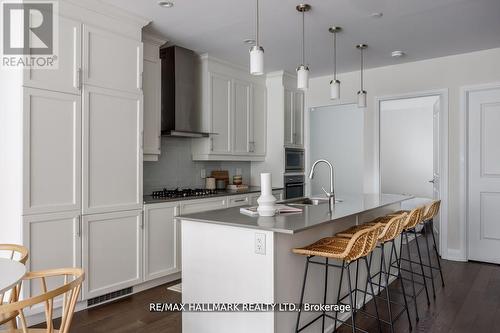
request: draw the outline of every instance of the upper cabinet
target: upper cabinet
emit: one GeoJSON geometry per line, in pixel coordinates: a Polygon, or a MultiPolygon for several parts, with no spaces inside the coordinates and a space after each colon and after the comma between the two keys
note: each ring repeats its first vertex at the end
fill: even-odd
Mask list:
{"type": "Polygon", "coordinates": [[[83,30],[83,41],[84,45],[83,60],[85,68],[84,75],[84,83],[90,85],[100,87],[137,93],[141,92],[142,88],[142,70],[143,66],[142,53],[142,42],[126,37],[92,26],[84,25],[83,30]]]}
{"type": "Polygon", "coordinates": [[[144,55],[143,74],[144,116],[144,161],[157,161],[161,152],[161,61],[159,55],[159,49],[166,41],[151,35],[143,33],[143,49],[144,55]]]}
{"type": "Polygon", "coordinates": [[[224,62],[203,56],[201,62],[200,70],[201,84],[200,88],[201,96],[202,123],[205,131],[210,133],[210,137],[205,139],[193,139],[193,160],[213,160],[256,161],[263,160],[266,153],[266,89],[264,79],[253,77],[245,71],[224,62]]]}
{"type": "Polygon", "coordinates": [[[284,93],[284,113],[285,111],[284,121],[285,125],[284,130],[284,142],[285,146],[296,147],[303,147],[304,129],[304,94],[302,91],[285,88],[284,93]]]}

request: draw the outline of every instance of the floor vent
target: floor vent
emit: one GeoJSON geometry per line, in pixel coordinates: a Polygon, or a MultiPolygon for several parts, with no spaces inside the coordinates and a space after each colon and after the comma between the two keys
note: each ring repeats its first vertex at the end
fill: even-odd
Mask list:
{"type": "Polygon", "coordinates": [[[124,296],[132,293],[132,287],[130,287],[103,295],[87,300],[87,305],[88,307],[97,305],[98,304],[109,301],[110,300],[124,296]]]}

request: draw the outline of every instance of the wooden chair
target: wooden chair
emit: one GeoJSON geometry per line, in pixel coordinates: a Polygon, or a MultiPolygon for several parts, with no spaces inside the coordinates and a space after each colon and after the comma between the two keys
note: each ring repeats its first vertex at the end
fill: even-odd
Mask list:
{"type": "MultiPolygon", "coordinates": [[[[16,260],[25,265],[29,256],[29,252],[27,248],[23,246],[14,244],[0,244],[0,251],[1,257],[6,257],[12,260],[16,260]]],[[[21,285],[19,284],[7,293],[3,294],[0,293],[0,306],[3,305],[4,301],[7,301],[7,303],[12,303],[17,301],[19,296],[21,285]]],[[[9,323],[13,329],[17,329],[15,317],[19,314],[16,312],[0,314],[0,325],[4,324],[9,323]]]]}
{"type": "Polygon", "coordinates": [[[19,315],[22,328],[17,330],[0,331],[0,333],[6,333],[10,332],[14,333],[68,333],[73,316],[75,307],[84,277],[84,273],[82,269],[78,268],[62,268],[60,269],[53,269],[35,272],[28,272],[23,280],[28,280],[32,283],[39,280],[43,293],[39,295],[23,300],[12,303],[6,304],[0,306],[0,316],[6,314],[15,312],[19,315]],[[44,303],[45,307],[46,329],[36,329],[28,328],[26,322],[23,310],[37,304],[44,303]],[[62,314],[60,327],[57,331],[54,327],[53,316],[54,312],[53,308],[55,298],[62,297],[62,314]],[[47,278],[57,278],[64,277],[64,284],[61,286],[49,291],[47,289],[47,278]]]}

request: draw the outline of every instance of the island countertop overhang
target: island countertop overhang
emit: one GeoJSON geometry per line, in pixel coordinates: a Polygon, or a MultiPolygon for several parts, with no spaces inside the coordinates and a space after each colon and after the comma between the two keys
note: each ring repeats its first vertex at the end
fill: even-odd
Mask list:
{"type": "Polygon", "coordinates": [[[279,233],[294,234],[326,223],[367,212],[376,209],[399,203],[414,197],[408,195],[386,194],[347,194],[337,196],[343,201],[336,204],[332,214],[329,213],[328,204],[322,204],[315,206],[303,206],[303,213],[277,215],[273,217],[253,217],[240,213],[240,207],[237,207],[178,216],[176,219],[180,221],[193,221],[203,223],[210,223],[245,228],[270,231],[279,233]]]}

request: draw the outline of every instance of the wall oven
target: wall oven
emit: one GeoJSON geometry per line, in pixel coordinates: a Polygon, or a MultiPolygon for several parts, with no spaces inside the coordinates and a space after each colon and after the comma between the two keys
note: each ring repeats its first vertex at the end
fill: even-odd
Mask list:
{"type": "Polygon", "coordinates": [[[284,180],[284,191],[285,199],[288,199],[304,197],[305,187],[305,179],[304,175],[286,175],[285,173],[284,180]]]}
{"type": "Polygon", "coordinates": [[[285,148],[285,173],[300,172],[304,172],[304,166],[305,156],[304,149],[296,148],[285,148]]]}

